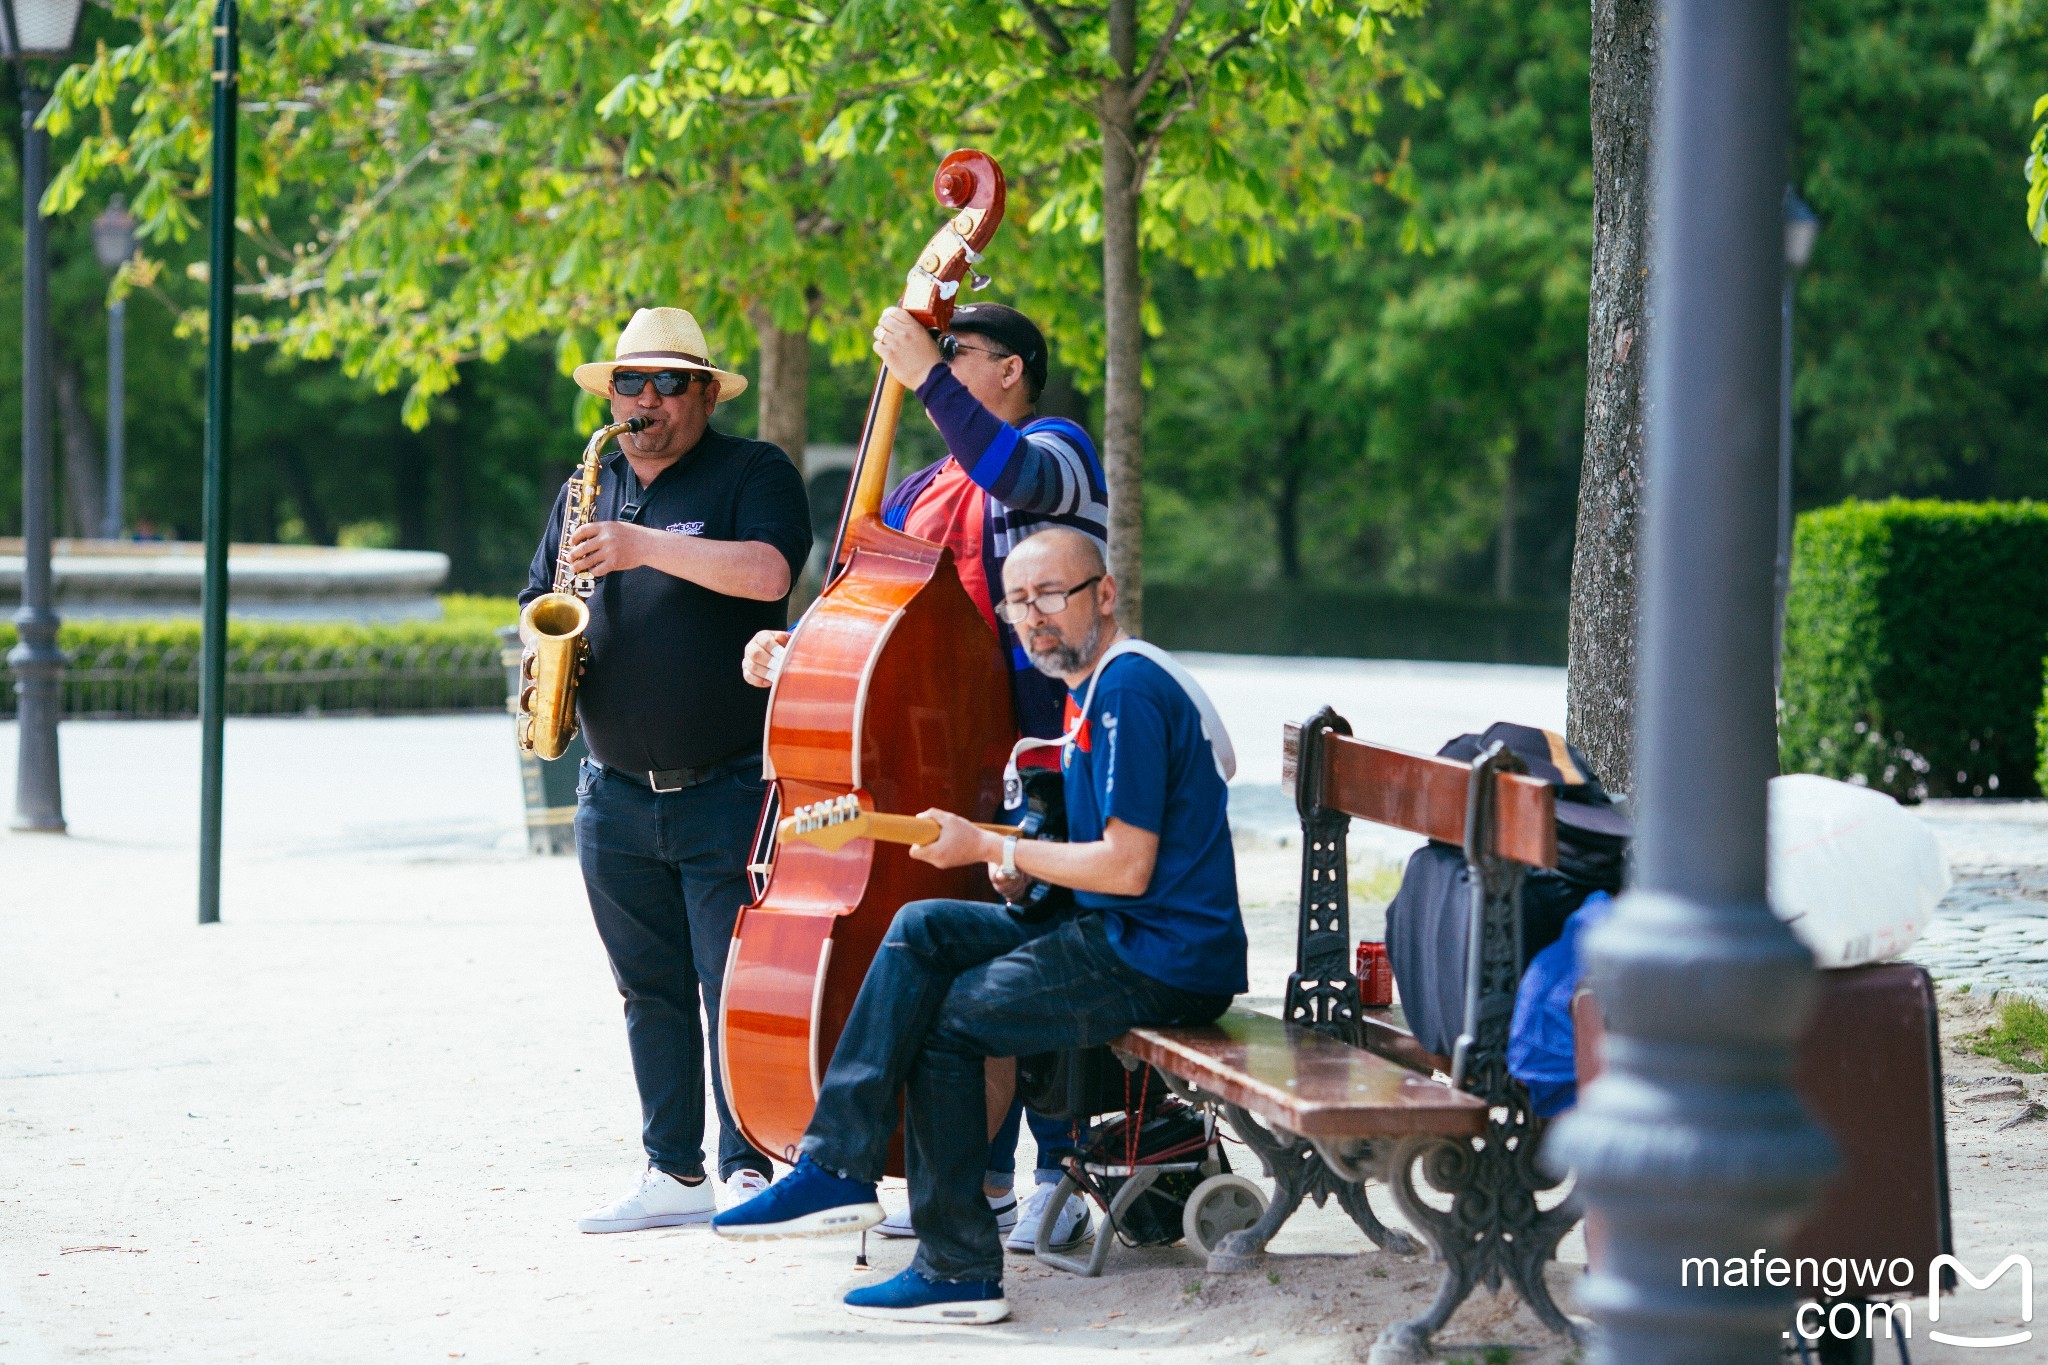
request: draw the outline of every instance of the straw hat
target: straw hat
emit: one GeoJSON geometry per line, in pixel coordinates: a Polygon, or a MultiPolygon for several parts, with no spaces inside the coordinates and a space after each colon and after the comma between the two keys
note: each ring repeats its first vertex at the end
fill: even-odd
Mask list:
{"type": "Polygon", "coordinates": [[[721,369],[711,363],[701,327],[691,313],[681,308],[638,309],[615,343],[614,360],[584,363],[572,371],[575,382],[586,391],[601,397],[609,396],[611,373],[622,364],[637,367],[696,370],[715,375],[719,380],[718,400],[729,400],[745,390],[749,381],[741,375],[721,369]]]}

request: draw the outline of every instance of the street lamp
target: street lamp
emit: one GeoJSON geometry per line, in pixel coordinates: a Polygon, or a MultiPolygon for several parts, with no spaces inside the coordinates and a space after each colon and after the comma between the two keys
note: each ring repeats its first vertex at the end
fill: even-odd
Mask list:
{"type": "Polygon", "coordinates": [[[18,760],[14,829],[59,833],[64,831],[57,731],[65,657],[55,644],[59,622],[52,605],[53,480],[48,375],[48,257],[41,203],[48,181],[48,134],[37,126],[49,89],[31,73],[29,58],[62,59],[72,47],[83,0],[0,0],[0,53],[15,64],[23,119],[23,514],[24,567],[22,603],[14,618],[19,642],[8,654],[17,688],[18,760]]]}
{"type": "Polygon", "coordinates": [[[1793,316],[1795,288],[1798,276],[1809,262],[1821,223],[1812,209],[1789,183],[1785,189],[1782,218],[1785,269],[1782,280],[1781,321],[1777,554],[1775,563],[1774,682],[1782,684],[1784,627],[1792,551],[1793,509],[1793,471],[1792,448],[1793,316]]]}
{"type": "MultiPolygon", "coordinates": [[[[125,297],[116,297],[108,303],[108,353],[106,427],[106,498],[100,535],[106,539],[119,539],[123,532],[125,457],[125,297]]],[[[115,271],[134,256],[136,220],[118,194],[92,224],[95,255],[104,269],[115,271]]]]}

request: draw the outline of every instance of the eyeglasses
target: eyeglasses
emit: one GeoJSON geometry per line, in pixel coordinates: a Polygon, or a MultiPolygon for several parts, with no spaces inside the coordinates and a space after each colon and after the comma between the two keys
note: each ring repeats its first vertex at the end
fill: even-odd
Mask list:
{"type": "Polygon", "coordinates": [[[1065,610],[1071,597],[1088,587],[1101,581],[1103,575],[1095,575],[1067,589],[1042,593],[1033,598],[1023,600],[1007,599],[996,604],[995,611],[999,618],[1013,625],[1022,623],[1034,607],[1041,616],[1054,616],[1065,610]]]}
{"type": "Polygon", "coordinates": [[[701,377],[700,372],[666,370],[653,372],[620,370],[611,375],[611,386],[614,392],[623,397],[638,397],[651,379],[657,394],[665,398],[687,391],[692,383],[701,377]]]}
{"type": "Polygon", "coordinates": [[[1015,353],[964,344],[951,333],[942,335],[938,339],[938,346],[943,359],[949,363],[962,351],[977,352],[998,360],[1006,358],[1015,353]]]}

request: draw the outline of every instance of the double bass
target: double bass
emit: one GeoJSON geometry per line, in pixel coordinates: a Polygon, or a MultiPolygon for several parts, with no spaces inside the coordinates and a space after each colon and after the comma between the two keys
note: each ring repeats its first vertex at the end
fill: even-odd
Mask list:
{"type": "MultiPolygon", "coordinates": [[[[764,768],[781,812],[849,797],[870,811],[910,814],[935,806],[986,822],[999,807],[1002,768],[1015,734],[1006,660],[988,624],[962,584],[949,549],[884,526],[880,513],[904,390],[884,367],[871,401],[823,591],[791,633],[768,701],[764,768]]],[[[725,971],[720,1024],[723,1087],[736,1121],[757,1149],[790,1160],[810,1119],[822,1078],[870,963],[897,910],[920,898],[987,899],[989,892],[980,868],[942,870],[913,860],[904,846],[857,837],[832,850],[795,840],[777,843],[760,896],[739,915],[725,971]]],[[[956,214],[926,243],[898,304],[934,331],[947,327],[961,281],[980,258],[1004,216],[1005,188],[1000,166],[982,152],[961,149],[944,158],[934,179],[934,196],[956,214]]]]}

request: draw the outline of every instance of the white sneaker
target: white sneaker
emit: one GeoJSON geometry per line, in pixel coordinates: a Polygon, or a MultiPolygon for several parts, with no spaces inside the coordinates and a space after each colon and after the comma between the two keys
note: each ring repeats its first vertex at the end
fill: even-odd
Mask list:
{"type": "MultiPolygon", "coordinates": [[[[986,1195],[990,1208],[996,1213],[998,1235],[1009,1234],[1018,1223],[1018,1205],[1013,1191],[1004,1191],[997,1194],[986,1195]]],[[[912,1224],[908,1205],[901,1210],[891,1213],[873,1231],[883,1237],[904,1239],[917,1237],[912,1224]]]]}
{"type": "Polygon", "coordinates": [[[692,1187],[651,1166],[644,1170],[635,1189],[613,1204],[590,1211],[577,1219],[577,1226],[583,1233],[613,1233],[706,1222],[716,1213],[714,1182],[707,1178],[692,1187]]]}
{"type": "Polygon", "coordinates": [[[730,1177],[720,1182],[720,1188],[723,1195],[722,1206],[729,1209],[744,1203],[764,1192],[770,1185],[769,1178],[750,1168],[740,1168],[730,1177]]]}
{"type": "MultiPolygon", "coordinates": [[[[1057,1188],[1056,1184],[1037,1184],[1025,1204],[1006,1242],[1006,1250],[1028,1254],[1035,1253],[1037,1233],[1047,1204],[1057,1188]]],[[[1053,1250],[1062,1252],[1071,1250],[1085,1240],[1090,1228],[1090,1221],[1087,1202],[1079,1194],[1070,1194],[1054,1225],[1053,1232],[1053,1250]]]]}

